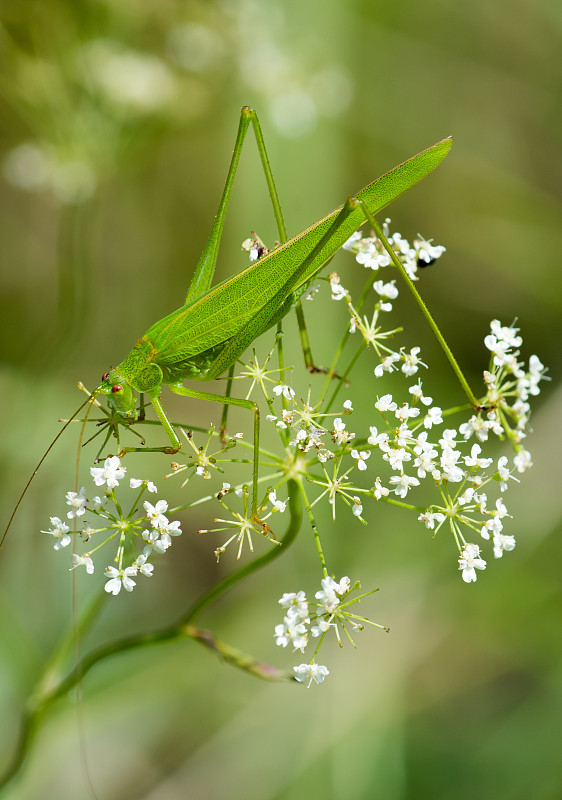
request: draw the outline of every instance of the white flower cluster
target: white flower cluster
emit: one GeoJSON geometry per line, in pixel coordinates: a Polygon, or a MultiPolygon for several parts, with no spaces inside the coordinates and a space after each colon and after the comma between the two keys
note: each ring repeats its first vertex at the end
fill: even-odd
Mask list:
{"type": "MultiPolygon", "coordinates": [[[[79,535],[84,542],[103,540],[83,554],[73,553],[71,570],[83,565],[89,575],[94,572],[93,554],[109,542],[117,539],[116,566],[110,565],[105,568],[105,574],[108,580],[104,588],[109,593],[117,595],[122,588],[130,592],[135,586],[134,577],[139,574],[151,577],[154,567],[148,560],[153,551],[162,554],[172,545],[172,537],[182,534],[179,521],[170,521],[165,514],[169,507],[166,500],[158,500],[154,505],[147,501],[143,504],[145,515],[135,516],[140,498],[146,490],[156,494],[157,488],[151,481],[132,478],[129,482],[129,488],[138,490],[127,515],[123,514],[122,503],[117,501],[115,490],[127,472],[118,457],[112,456],[105,460],[103,467],[91,467],[90,472],[95,486],[106,486],[104,497],[96,496],[89,500],[84,487],[78,492],[67,492],[66,501],[70,508],[66,517],[71,520],[81,518],[88,512],[103,521],[103,526],[94,528],[91,523],[85,523],[79,535]],[[143,552],[137,555],[132,544],[133,537],[137,537],[143,546],[143,552]],[[133,551],[133,561],[126,566],[124,562],[128,549],[133,551]],[[111,503],[116,508],[114,512],[110,510],[111,503]]],[[[54,550],[60,550],[71,543],[70,527],[58,517],[51,517],[51,529],[43,532],[54,537],[54,550]]]]}
{"type": "Polygon", "coordinates": [[[357,596],[350,600],[343,601],[354,590],[359,588],[359,583],[352,587],[348,577],[344,577],[338,582],[330,577],[325,577],[321,582],[322,589],[316,592],[315,597],[316,602],[309,602],[304,591],[293,593],[285,593],[278,602],[286,611],[283,622],[275,627],[276,644],[283,647],[292,646],[293,652],[298,650],[303,654],[311,636],[320,640],[310,663],[293,667],[295,679],[301,682],[309,679],[308,687],[312,682],[321,683],[329,673],[327,667],[318,665],[315,661],[320,645],[328,631],[332,628],[341,646],[340,627],[354,644],[347,627],[351,626],[354,631],[362,630],[365,624],[375,624],[350,612],[349,607],[366,595],[357,596]]]}
{"type": "MultiPolygon", "coordinates": [[[[445,252],[446,248],[440,245],[433,245],[431,240],[426,240],[421,236],[413,241],[413,246],[399,233],[390,234],[390,218],[387,218],[382,226],[384,235],[412,280],[417,280],[416,272],[420,268],[426,267],[431,264],[445,252]]],[[[361,231],[356,231],[343,246],[343,249],[353,252],[358,263],[375,271],[390,265],[391,261],[388,254],[377,237],[363,237],[361,231]]]]}
{"type": "MultiPolygon", "coordinates": [[[[515,447],[518,457],[516,465],[519,472],[523,472],[530,464],[530,457],[519,443],[526,437],[525,429],[529,421],[530,411],[529,398],[540,393],[539,382],[545,378],[546,369],[537,356],[533,354],[529,360],[528,369],[518,358],[520,354],[519,348],[522,343],[522,337],[518,335],[519,329],[503,325],[497,320],[493,320],[490,326],[492,331],[484,340],[485,345],[491,353],[491,361],[489,369],[483,376],[488,390],[480,405],[487,408],[487,416],[483,425],[477,421],[472,425],[479,441],[485,441],[488,429],[493,429],[495,424],[501,426],[515,447]]],[[[467,428],[468,436],[471,428],[467,428]]]]}
{"type": "MultiPolygon", "coordinates": [[[[480,556],[480,547],[464,540],[462,529],[477,530],[486,541],[492,537],[495,559],[515,547],[515,537],[503,533],[504,521],[509,515],[502,496],[490,503],[485,487],[499,486],[501,493],[506,492],[510,480],[517,480],[513,473],[523,473],[532,463],[530,453],[520,444],[525,435],[524,428],[529,416],[528,397],[532,389],[534,394],[538,393],[538,383],[545,370],[535,356],[531,358],[530,368],[527,372],[503,346],[508,340],[520,343],[520,337],[514,338],[514,329],[501,328],[496,320],[492,324],[493,335],[485,338],[493,353],[491,370],[487,375],[488,392],[478,412],[457,428],[444,428],[439,438],[430,435],[435,426],[443,424],[443,412],[438,406],[431,406],[419,422],[420,409],[405,403],[399,407],[388,394],[374,403],[385,419],[386,429],[380,432],[377,427],[371,426],[368,443],[378,449],[395,474],[390,478],[388,487],[384,487],[379,480],[373,492],[377,500],[388,496],[390,492],[403,499],[413,487],[418,487],[424,479],[437,484],[441,498],[440,503],[431,505],[418,517],[429,529],[437,532],[447,521],[461,555],[459,563],[463,579],[468,583],[476,580],[476,569],[485,569],[486,563],[480,556]],[[483,456],[481,443],[485,443],[491,433],[502,439],[507,436],[514,444],[515,454],[511,468],[505,455],[496,460],[483,456]],[[476,444],[468,445],[473,435],[479,440],[476,444]],[[510,406],[507,399],[516,398],[510,406]],[[516,381],[507,377],[515,374],[516,381]],[[496,353],[501,350],[501,359],[496,353]]],[[[415,400],[427,406],[431,404],[431,398],[424,397],[419,383],[410,389],[415,400]]]]}
{"type": "MultiPolygon", "coordinates": [[[[294,390],[283,385],[282,393],[289,407],[284,409],[280,419],[272,414],[269,418],[282,428],[292,427],[294,434],[288,444],[303,454],[311,453],[322,466],[324,479],[308,472],[307,479],[323,491],[310,503],[310,509],[326,496],[335,519],[336,497],[362,522],[363,498],[367,494],[379,500],[394,495],[404,508],[419,509],[420,503],[410,506],[406,501],[410,492],[428,482],[439,491],[439,502],[428,505],[418,518],[435,534],[445,525],[449,528],[458,548],[463,579],[468,583],[476,580],[476,569],[485,569],[486,563],[480,556],[480,548],[463,537],[463,530],[478,531],[483,539],[492,541],[494,558],[498,558],[515,547],[515,536],[504,533],[504,525],[509,516],[503,496],[511,482],[532,465],[531,455],[523,444],[530,413],[529,398],[539,393],[545,369],[537,356],[531,356],[528,367],[518,360],[521,339],[516,328],[503,326],[494,319],[485,343],[491,354],[489,369],[484,374],[486,394],[473,414],[457,427],[445,427],[444,418],[451,413],[441,408],[425,393],[420,379],[409,387],[409,401],[398,404],[390,393],[380,396],[374,404],[383,419],[383,426],[370,426],[369,435],[362,439],[347,428],[343,416],[334,418],[331,432],[325,425],[326,415],[308,403],[296,402],[294,390]],[[390,474],[386,480],[375,473],[369,488],[356,487],[348,476],[354,469],[363,476],[369,476],[376,460],[370,457],[377,451],[390,474]],[[507,438],[516,452],[511,463],[506,455],[493,458],[483,453],[483,447],[491,435],[502,440],[507,438]],[[331,451],[325,443],[329,432],[335,447],[331,451]],[[491,499],[489,490],[499,488],[501,496],[491,499]],[[325,465],[329,459],[335,460],[331,475],[325,465]],[[349,458],[347,470],[343,464],[349,458]]],[[[413,347],[401,368],[407,376],[414,373],[419,362],[419,348],[413,347]]],[[[351,402],[345,401],[343,414],[352,413],[351,402]]],[[[284,635],[298,634],[299,628],[289,627],[284,635]]]]}
{"type": "MultiPolygon", "coordinates": [[[[349,333],[360,333],[367,347],[374,350],[379,359],[379,363],[374,370],[375,376],[379,378],[390,372],[400,369],[406,377],[411,377],[417,373],[420,367],[428,367],[420,358],[420,347],[414,347],[408,352],[403,348],[393,349],[388,346],[388,341],[403,328],[385,330],[381,324],[381,315],[393,311],[393,302],[400,295],[395,280],[385,282],[379,279],[371,285],[377,297],[371,317],[362,313],[360,306],[355,307],[350,293],[342,284],[338,273],[332,273],[329,278],[333,300],[345,300],[350,314],[349,333]]],[[[441,246],[435,246],[424,239],[416,239],[413,246],[398,233],[389,235],[389,218],[383,225],[384,233],[398,258],[411,278],[416,280],[416,271],[421,266],[426,266],[441,256],[446,249],[441,246]]],[[[391,265],[391,260],[379,239],[371,237],[363,237],[358,230],[342,247],[355,253],[357,262],[373,270],[391,265]]]]}

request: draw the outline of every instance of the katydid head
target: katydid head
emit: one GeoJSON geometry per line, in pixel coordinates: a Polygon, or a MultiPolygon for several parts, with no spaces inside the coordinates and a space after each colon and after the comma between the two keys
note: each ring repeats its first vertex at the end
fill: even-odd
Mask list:
{"type": "Polygon", "coordinates": [[[95,394],[106,394],[109,408],[119,417],[123,418],[128,423],[134,422],[138,419],[137,402],[134,390],[131,386],[116,369],[112,369],[102,376],[102,382],[95,392],[95,394]]]}

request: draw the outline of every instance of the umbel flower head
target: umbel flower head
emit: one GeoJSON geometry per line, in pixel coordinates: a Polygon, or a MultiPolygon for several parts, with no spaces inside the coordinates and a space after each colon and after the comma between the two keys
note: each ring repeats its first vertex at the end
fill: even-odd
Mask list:
{"type": "Polygon", "coordinates": [[[300,682],[308,681],[308,688],[313,682],[320,684],[329,673],[328,667],[316,664],[316,657],[323,642],[329,631],[333,631],[339,645],[342,646],[341,633],[343,632],[351,644],[356,647],[349,631],[361,631],[367,624],[387,630],[388,629],[352,612],[351,607],[376,590],[353,596],[360,587],[359,582],[352,586],[349,578],[345,575],[339,582],[328,576],[321,580],[321,589],[315,593],[315,600],[308,602],[304,591],[285,593],[278,602],[286,612],[283,622],[275,627],[274,635],[278,646],[286,647],[290,645],[295,653],[298,649],[302,654],[309,643],[310,638],[318,640],[311,662],[307,664],[299,664],[293,668],[296,680],[300,682]]]}
{"type": "Polygon", "coordinates": [[[71,509],[67,514],[68,519],[80,519],[83,525],[80,531],[73,531],[58,517],[51,517],[51,529],[43,532],[53,536],[55,551],[70,545],[73,538],[87,545],[86,552],[73,554],[71,570],[84,566],[87,574],[93,574],[95,570],[94,555],[102,548],[114,547],[114,563],[105,567],[105,574],[108,579],[104,587],[107,592],[117,596],[123,588],[130,593],[136,585],[134,578],[139,575],[151,577],[155,566],[148,561],[153,553],[162,554],[171,547],[172,538],[181,534],[180,521],[170,521],[166,515],[168,504],[166,500],[144,501],[143,506],[144,513],[138,513],[139,502],[146,491],[156,494],[158,489],[152,481],[133,478],[129,479],[129,490],[133,490],[128,513],[123,513],[124,502],[117,499],[116,492],[127,471],[117,456],[106,458],[103,467],[92,467],[89,472],[96,487],[106,487],[104,495],[88,498],[85,487],[66,494],[66,500],[71,509]]]}

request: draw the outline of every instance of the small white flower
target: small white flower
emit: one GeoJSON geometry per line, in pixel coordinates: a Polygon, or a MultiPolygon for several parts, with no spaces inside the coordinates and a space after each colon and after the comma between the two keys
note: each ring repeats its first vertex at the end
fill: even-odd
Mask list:
{"type": "Polygon", "coordinates": [[[395,281],[393,280],[385,284],[382,280],[378,280],[373,283],[373,287],[374,291],[378,293],[382,297],[390,299],[395,299],[398,297],[399,291],[395,285],[395,281]]]}
{"type": "Polygon", "coordinates": [[[86,509],[87,500],[84,487],[82,487],[79,493],[73,492],[66,492],[66,499],[67,505],[71,506],[71,510],[67,514],[67,518],[72,519],[80,516],[85,513],[86,509]]]}
{"type": "Polygon", "coordinates": [[[366,471],[367,467],[366,461],[371,455],[370,451],[359,451],[354,448],[351,452],[351,457],[357,461],[357,466],[360,471],[366,471]]]}
{"type": "Polygon", "coordinates": [[[322,683],[327,675],[329,675],[329,671],[326,666],[315,664],[301,664],[293,668],[294,674],[297,681],[303,682],[309,679],[308,689],[314,680],[318,684],[322,683]]]}
{"type": "Polygon", "coordinates": [[[418,400],[427,406],[430,405],[434,398],[424,396],[422,388],[421,380],[418,378],[418,382],[409,388],[409,391],[412,395],[414,399],[418,400]]]}
{"type": "Polygon", "coordinates": [[[115,595],[119,594],[122,587],[127,591],[131,592],[136,584],[132,577],[137,575],[137,567],[134,565],[118,571],[114,566],[107,566],[105,569],[105,574],[109,579],[104,588],[106,592],[115,595]]]}
{"type": "Polygon", "coordinates": [[[522,337],[517,335],[519,330],[520,329],[508,326],[502,326],[498,319],[491,320],[490,326],[492,333],[497,339],[499,341],[503,341],[511,348],[516,348],[521,346],[522,342],[522,337]]]}
{"type": "Polygon", "coordinates": [[[474,444],[471,449],[471,453],[470,456],[465,456],[464,461],[467,466],[472,467],[483,469],[487,468],[492,463],[493,459],[491,458],[480,458],[479,455],[482,449],[479,444],[474,444]]]}
{"type": "Polygon", "coordinates": [[[289,386],[283,383],[279,383],[273,387],[273,393],[277,396],[281,395],[290,401],[293,397],[294,399],[295,394],[294,390],[289,386]]]}
{"type": "Polygon", "coordinates": [[[298,615],[292,616],[287,615],[282,623],[276,626],[274,634],[276,638],[276,645],[285,647],[291,643],[293,646],[293,651],[299,650],[303,653],[308,641],[308,632],[305,624],[298,615]]]}
{"type": "Polygon", "coordinates": [[[377,401],[375,404],[375,408],[382,413],[386,411],[394,411],[397,409],[397,405],[392,399],[392,394],[387,394],[382,397],[377,399],[377,401]]]}
{"type": "Polygon", "coordinates": [[[400,361],[400,356],[397,352],[393,352],[388,355],[382,358],[380,363],[375,367],[374,372],[375,376],[381,378],[385,372],[393,372],[396,368],[395,363],[400,361]]]}
{"type": "Polygon", "coordinates": [[[415,239],[413,242],[417,255],[417,259],[427,264],[431,264],[436,259],[440,257],[446,250],[445,246],[432,245],[430,240],[428,241],[420,237],[420,239],[415,239]]]}
{"type": "Polygon", "coordinates": [[[332,295],[332,299],[338,301],[343,299],[347,297],[347,292],[345,288],[341,285],[339,277],[336,272],[330,275],[330,282],[332,295]]]}
{"type": "Polygon", "coordinates": [[[278,601],[281,606],[292,611],[303,620],[308,619],[308,604],[305,592],[302,590],[296,593],[284,593],[282,597],[278,601]]]}
{"type": "Polygon", "coordinates": [[[439,524],[445,520],[445,515],[440,512],[433,512],[427,511],[419,515],[418,520],[423,521],[427,529],[434,529],[437,522],[439,524]]]}
{"type": "Polygon", "coordinates": [[[405,498],[410,488],[414,486],[418,486],[420,482],[417,478],[408,476],[404,474],[397,476],[392,476],[388,482],[394,487],[394,491],[397,496],[405,498]]]}
{"type": "Polygon", "coordinates": [[[140,479],[131,478],[129,484],[130,482],[130,488],[139,488],[143,483],[146,484],[148,491],[153,493],[157,493],[157,488],[153,482],[149,481],[144,481],[140,479]]]}
{"type": "Polygon", "coordinates": [[[409,354],[404,351],[401,351],[404,362],[401,369],[404,374],[409,377],[413,376],[418,370],[420,365],[426,366],[419,357],[421,349],[420,347],[412,347],[409,354]]]}
{"type": "Polygon", "coordinates": [[[312,626],[310,630],[311,635],[315,638],[317,638],[324,633],[330,629],[330,627],[334,627],[333,623],[328,622],[328,620],[321,618],[323,619],[319,619],[317,624],[312,626]]]}
{"type": "Polygon", "coordinates": [[[166,524],[159,527],[158,531],[160,534],[160,543],[166,549],[172,545],[171,537],[181,535],[182,533],[180,526],[180,521],[174,521],[170,523],[166,518],[166,524]]]}
{"type": "Polygon", "coordinates": [[[360,517],[362,513],[363,507],[359,500],[359,498],[355,497],[353,498],[354,502],[352,506],[352,512],[354,516],[360,517]]]}
{"type": "Polygon", "coordinates": [[[445,429],[442,433],[442,437],[439,441],[440,446],[444,449],[449,448],[454,449],[456,445],[456,441],[457,433],[456,429],[445,429]]]}
{"type": "Polygon", "coordinates": [[[379,500],[383,497],[387,497],[389,493],[389,489],[381,485],[380,477],[376,477],[375,484],[372,491],[376,499],[379,500]]]}
{"type": "Polygon", "coordinates": [[[379,434],[376,426],[370,426],[370,434],[371,434],[368,438],[368,443],[374,446],[378,447],[385,452],[388,451],[389,447],[388,440],[389,440],[388,433],[384,432],[379,434]]]}
{"type": "Polygon", "coordinates": [[[514,465],[519,473],[523,473],[533,465],[531,454],[528,450],[523,449],[518,451],[513,460],[514,465]]]}
{"type": "Polygon", "coordinates": [[[108,503],[108,499],[105,495],[102,497],[98,496],[94,496],[90,502],[91,508],[95,511],[99,511],[108,503]]]}
{"type": "Polygon", "coordinates": [[[90,468],[90,473],[96,485],[101,486],[107,484],[108,488],[116,488],[119,484],[119,480],[125,476],[126,468],[122,467],[119,457],[115,456],[111,456],[105,460],[103,468],[98,468],[94,467],[90,468]]]}
{"type": "Polygon", "coordinates": [[[351,412],[353,411],[352,402],[350,399],[344,400],[343,407],[346,411],[351,412]]]}
{"type": "Polygon", "coordinates": [[[71,538],[68,534],[69,528],[59,517],[53,516],[55,517],[50,517],[50,521],[53,528],[49,530],[40,532],[49,534],[54,537],[55,541],[54,546],[55,551],[67,546],[71,542],[71,538]]]}
{"type": "Polygon", "coordinates": [[[72,553],[72,565],[70,569],[71,570],[75,569],[80,566],[85,566],[87,574],[93,574],[94,570],[94,565],[93,561],[88,553],[83,554],[83,556],[78,555],[77,553],[72,553]]]}
{"type": "Polygon", "coordinates": [[[434,460],[437,455],[437,450],[421,450],[420,454],[414,461],[414,466],[417,470],[418,477],[425,478],[427,474],[433,474],[436,467],[435,461],[434,460]]]}
{"type": "Polygon", "coordinates": [[[335,418],[333,423],[334,427],[331,433],[332,439],[333,442],[338,445],[346,443],[352,439],[354,435],[346,430],[346,425],[340,417],[335,418]]]}
{"type": "Polygon", "coordinates": [[[154,505],[146,501],[143,503],[147,518],[150,520],[154,528],[166,528],[168,524],[168,520],[164,513],[168,508],[168,503],[164,500],[160,500],[154,505]]]}
{"type": "Polygon", "coordinates": [[[315,594],[316,599],[320,601],[326,612],[332,614],[340,603],[338,595],[342,595],[348,592],[350,588],[350,582],[348,577],[342,578],[340,582],[336,582],[332,577],[326,577],[321,582],[322,589],[315,594]]]}
{"type": "Polygon", "coordinates": [[[273,491],[268,494],[269,500],[273,507],[272,510],[274,512],[284,512],[286,508],[287,501],[281,501],[276,498],[276,493],[277,492],[273,491]]]}
{"type": "Polygon", "coordinates": [[[148,554],[140,554],[136,559],[133,565],[140,573],[147,577],[151,577],[154,569],[154,565],[147,562],[148,554]]]}
{"type": "Polygon", "coordinates": [[[510,551],[514,549],[516,543],[514,535],[505,535],[500,533],[496,533],[493,538],[494,556],[496,559],[502,557],[504,551],[510,551]]]}
{"type": "Polygon", "coordinates": [[[508,487],[508,480],[511,478],[519,483],[519,479],[518,479],[511,475],[509,468],[507,467],[508,459],[506,456],[501,456],[498,461],[498,469],[497,476],[500,482],[500,488],[502,492],[506,491],[508,487]]]}
{"type": "Polygon", "coordinates": [[[426,429],[430,429],[434,425],[438,425],[442,423],[442,408],[435,406],[428,410],[428,412],[423,422],[426,429]]]}
{"type": "Polygon", "coordinates": [[[420,409],[416,408],[411,408],[408,403],[403,403],[403,405],[395,410],[395,416],[399,421],[403,422],[407,422],[408,419],[418,417],[420,413],[420,409]]]}
{"type": "Polygon", "coordinates": [[[461,454],[458,450],[454,450],[450,448],[445,448],[442,453],[440,460],[440,465],[447,478],[451,482],[461,482],[465,476],[465,472],[457,465],[457,461],[461,458],[461,454]]]}
{"type": "Polygon", "coordinates": [[[404,448],[395,448],[393,449],[389,449],[383,456],[384,459],[388,461],[392,469],[398,471],[402,471],[404,461],[408,461],[411,460],[411,454],[404,448]]]}
{"type": "Polygon", "coordinates": [[[141,535],[146,542],[147,543],[143,550],[143,554],[149,557],[153,550],[157,553],[160,554],[164,553],[171,545],[171,539],[168,537],[164,542],[160,537],[160,531],[157,529],[152,529],[150,530],[144,530],[141,535]]]}
{"type": "Polygon", "coordinates": [[[480,548],[475,544],[467,543],[458,560],[460,570],[462,570],[462,577],[465,582],[474,582],[477,580],[476,569],[483,570],[486,566],[486,561],[480,558],[480,548]]]}

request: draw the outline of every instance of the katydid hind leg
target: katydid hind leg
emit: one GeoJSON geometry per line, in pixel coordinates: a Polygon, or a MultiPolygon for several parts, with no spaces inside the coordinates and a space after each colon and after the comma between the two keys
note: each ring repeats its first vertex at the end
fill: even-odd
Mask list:
{"type": "MultiPolygon", "coordinates": [[[[288,238],[277,190],[271,169],[260,124],[255,112],[252,120],[260,154],[277,224],[280,243],[284,244],[288,238]]],[[[296,311],[302,350],[306,368],[312,373],[317,372],[323,372],[324,370],[315,366],[314,360],[312,355],[309,337],[301,301],[299,300],[296,305],[296,311]]]]}
{"type": "Polygon", "coordinates": [[[250,123],[252,124],[260,157],[270,196],[281,242],[285,242],[287,238],[286,229],[281,210],[278,194],[266,149],[258,117],[256,111],[245,105],[241,111],[240,120],[232,157],[219,206],[210,235],[204,248],[197,265],[185,299],[186,304],[191,302],[210,289],[213,279],[228,206],[245,139],[250,123]]]}

